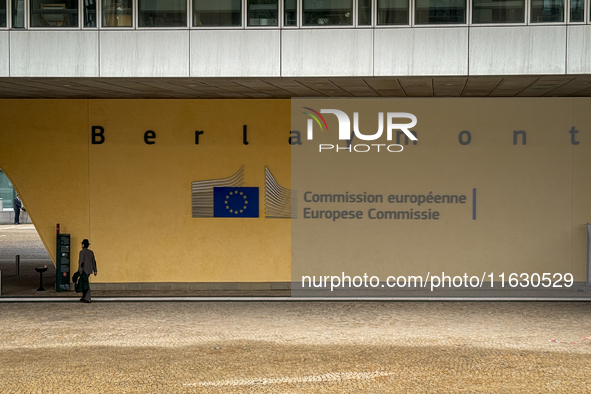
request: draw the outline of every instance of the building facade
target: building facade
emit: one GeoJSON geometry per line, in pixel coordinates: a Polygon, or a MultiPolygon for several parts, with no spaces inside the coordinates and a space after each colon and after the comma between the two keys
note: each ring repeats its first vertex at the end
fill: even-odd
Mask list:
{"type": "MultiPolygon", "coordinates": [[[[496,223],[493,227],[474,222],[470,213],[459,223],[452,214],[434,228],[392,227],[392,231],[432,234],[420,252],[404,252],[404,261],[435,270],[465,271],[474,257],[486,250],[485,262],[530,273],[538,269],[573,273],[576,282],[586,281],[585,223],[589,221],[587,173],[590,125],[586,112],[591,94],[591,22],[589,1],[513,0],[494,1],[364,0],[206,0],[178,1],[132,0],[66,0],[58,3],[39,0],[0,0],[0,166],[18,191],[51,256],[55,257],[55,224],[73,236],[73,245],[89,237],[101,266],[95,284],[133,288],[160,283],[207,288],[286,288],[292,281],[291,219],[273,217],[269,174],[279,187],[290,189],[292,169],[290,155],[293,148],[290,98],[399,98],[392,104],[417,116],[418,144],[406,150],[420,152],[406,164],[414,168],[480,169],[480,176],[463,174],[454,185],[465,194],[474,188],[483,191],[478,218],[496,223]],[[259,187],[259,218],[241,219],[199,217],[200,187],[209,183],[227,185],[239,176],[241,186],[259,187]],[[538,219],[545,211],[559,212],[540,237],[525,236],[523,243],[504,237],[502,227],[524,230],[528,225],[545,227],[538,219]],[[453,233],[478,234],[489,241],[476,242],[472,257],[461,251],[472,247],[445,237],[430,244],[438,232],[453,233]],[[506,204],[498,204],[499,192],[515,192],[516,211],[506,204]],[[533,212],[526,201],[530,189],[540,203],[533,212]],[[557,187],[551,191],[540,184],[545,175],[557,187]],[[437,264],[429,255],[446,256],[437,264]],[[511,246],[496,250],[505,241],[511,246]]],[[[419,192],[440,182],[431,177],[421,182],[408,178],[405,185],[419,192]]]]}

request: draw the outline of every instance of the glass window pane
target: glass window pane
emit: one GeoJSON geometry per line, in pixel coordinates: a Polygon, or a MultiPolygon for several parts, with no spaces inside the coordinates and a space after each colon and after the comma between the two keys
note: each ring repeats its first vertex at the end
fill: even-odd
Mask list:
{"type": "Polygon", "coordinates": [[[138,27],[187,27],[187,4],[186,0],[138,0],[138,7],[139,11],[138,18],[138,27]]]}
{"type": "Polygon", "coordinates": [[[78,27],[78,0],[56,0],[37,0],[31,0],[31,27],[78,27]]]}
{"type": "Polygon", "coordinates": [[[409,25],[409,4],[408,0],[378,0],[378,12],[377,25],[409,25]]]}
{"type": "Polygon", "coordinates": [[[472,23],[476,24],[485,23],[525,23],[525,0],[473,0],[473,18],[472,23]]]}
{"type": "Polygon", "coordinates": [[[360,26],[364,26],[371,25],[371,0],[358,0],[358,25],[360,26]]]}
{"type": "Polygon", "coordinates": [[[415,24],[462,24],[466,22],[466,0],[416,0],[415,7],[415,24]]]}
{"type": "Polygon", "coordinates": [[[13,200],[16,196],[16,194],[12,184],[11,183],[4,173],[0,169],[0,197],[3,201],[3,209],[13,209],[13,200]]]}
{"type": "Polygon", "coordinates": [[[570,21],[573,22],[584,22],[584,0],[571,0],[570,3],[570,21]]]}
{"type": "Polygon", "coordinates": [[[102,0],[102,27],[132,27],[132,0],[102,0]]]}
{"type": "Polygon", "coordinates": [[[248,26],[278,26],[278,0],[248,0],[248,26]]]}
{"type": "Polygon", "coordinates": [[[24,4],[24,0],[12,0],[11,5],[11,28],[24,28],[25,13],[24,4]]]}
{"type": "Polygon", "coordinates": [[[24,22],[25,18],[25,7],[24,0],[12,0],[12,15],[11,24],[12,28],[25,28],[24,22]]]}
{"type": "Polygon", "coordinates": [[[552,22],[564,22],[564,0],[531,0],[531,23],[552,22]]]}
{"type": "Polygon", "coordinates": [[[297,1],[295,0],[285,0],[284,3],[284,26],[297,26],[297,1]]]}
{"type": "Polygon", "coordinates": [[[193,0],[194,9],[193,22],[193,26],[242,26],[241,0],[193,0]]]}
{"type": "Polygon", "coordinates": [[[303,25],[307,26],[314,25],[352,25],[352,0],[303,0],[303,25]]]}
{"type": "Polygon", "coordinates": [[[85,0],[83,1],[84,7],[84,27],[96,27],[97,25],[96,20],[97,22],[96,11],[96,0],[85,0]]]}
{"type": "Polygon", "coordinates": [[[7,5],[6,0],[0,0],[0,27],[7,27],[7,5]]]}

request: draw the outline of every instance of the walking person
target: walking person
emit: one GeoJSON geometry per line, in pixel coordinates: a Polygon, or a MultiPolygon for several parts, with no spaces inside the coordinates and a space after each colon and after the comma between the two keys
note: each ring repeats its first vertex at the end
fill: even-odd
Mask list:
{"type": "Polygon", "coordinates": [[[22,208],[24,211],[24,208],[22,205],[22,202],[17,194],[15,198],[13,199],[14,219],[14,223],[15,225],[20,224],[20,212],[22,208]]]}
{"type": "Polygon", "coordinates": [[[81,276],[82,287],[83,293],[82,298],[79,300],[86,303],[91,303],[91,297],[89,281],[89,277],[93,272],[96,277],[97,273],[97,269],[95,257],[93,251],[88,248],[90,244],[87,238],[82,241],[82,249],[79,254],[79,266],[78,271],[81,276]]]}

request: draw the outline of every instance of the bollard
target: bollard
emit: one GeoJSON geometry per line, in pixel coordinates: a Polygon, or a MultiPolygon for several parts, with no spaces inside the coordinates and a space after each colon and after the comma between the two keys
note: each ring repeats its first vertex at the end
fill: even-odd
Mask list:
{"type": "Polygon", "coordinates": [[[16,255],[15,258],[15,262],[16,274],[17,276],[20,275],[20,255],[16,255]]]}

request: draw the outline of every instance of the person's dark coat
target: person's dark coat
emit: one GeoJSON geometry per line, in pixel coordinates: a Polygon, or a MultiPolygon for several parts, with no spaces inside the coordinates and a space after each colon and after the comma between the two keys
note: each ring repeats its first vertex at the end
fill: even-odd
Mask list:
{"type": "Polygon", "coordinates": [[[97,267],[95,257],[93,251],[83,247],[79,254],[79,266],[78,271],[81,275],[84,272],[87,276],[97,272],[97,267]]]}
{"type": "Polygon", "coordinates": [[[13,209],[16,211],[20,211],[22,208],[22,203],[20,199],[21,198],[15,197],[13,200],[13,209]]]}

